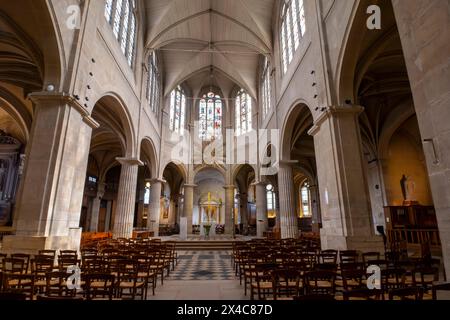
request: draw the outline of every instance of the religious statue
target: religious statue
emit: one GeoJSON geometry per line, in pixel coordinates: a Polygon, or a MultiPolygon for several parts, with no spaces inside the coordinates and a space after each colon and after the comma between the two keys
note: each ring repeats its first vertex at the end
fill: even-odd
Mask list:
{"type": "Polygon", "coordinates": [[[417,202],[415,198],[415,192],[416,188],[415,183],[411,176],[409,176],[403,175],[401,180],[400,181],[403,196],[404,202],[405,205],[409,205],[416,204],[417,202]]]}
{"type": "Polygon", "coordinates": [[[203,225],[203,227],[205,231],[205,236],[208,237],[209,237],[210,232],[211,228],[211,217],[212,213],[211,198],[211,194],[209,191],[208,196],[208,206],[206,210],[206,213],[207,223],[203,225]]]}

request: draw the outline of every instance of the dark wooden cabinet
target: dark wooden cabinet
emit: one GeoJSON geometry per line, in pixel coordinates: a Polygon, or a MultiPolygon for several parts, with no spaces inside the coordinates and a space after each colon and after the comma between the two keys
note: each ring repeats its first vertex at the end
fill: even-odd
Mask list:
{"type": "Polygon", "coordinates": [[[438,228],[437,223],[435,211],[434,207],[430,206],[423,206],[415,205],[413,206],[395,206],[385,207],[386,226],[388,230],[393,229],[399,228],[418,229],[429,229],[438,228]]]}
{"type": "Polygon", "coordinates": [[[412,206],[395,206],[385,207],[386,234],[388,238],[389,242],[405,242],[409,244],[427,244],[436,246],[440,246],[439,234],[435,210],[434,207],[430,206],[410,205],[412,206]]]}

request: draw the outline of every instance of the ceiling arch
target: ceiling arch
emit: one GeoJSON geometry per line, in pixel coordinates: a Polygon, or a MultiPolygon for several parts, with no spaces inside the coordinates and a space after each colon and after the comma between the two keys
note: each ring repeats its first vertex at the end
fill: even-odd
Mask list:
{"type": "MultiPolygon", "coordinates": [[[[146,45],[147,49],[160,51],[162,58],[165,77],[165,91],[166,95],[180,83],[197,76],[205,70],[211,70],[222,73],[233,82],[243,88],[255,98],[257,93],[258,66],[262,55],[269,55],[272,50],[272,18],[273,8],[276,0],[200,0],[150,0],[145,2],[145,7],[147,19],[147,28],[146,45]]],[[[194,92],[200,88],[192,88],[194,92]]]]}

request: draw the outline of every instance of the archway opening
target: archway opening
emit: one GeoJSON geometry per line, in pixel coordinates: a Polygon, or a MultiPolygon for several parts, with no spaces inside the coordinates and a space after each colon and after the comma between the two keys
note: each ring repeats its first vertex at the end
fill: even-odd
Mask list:
{"type": "MultiPolygon", "coordinates": [[[[237,171],[234,178],[236,187],[237,186],[235,198],[236,198],[235,211],[238,233],[247,236],[255,236],[257,232],[256,196],[256,192],[254,184],[256,177],[254,168],[247,164],[241,166],[237,171]]],[[[272,215],[272,219],[268,223],[272,222],[272,228],[274,224],[274,220],[272,215]]]]}
{"type": "Polygon", "coordinates": [[[92,117],[100,126],[92,131],[90,148],[80,220],[80,226],[84,232],[84,240],[90,233],[105,232],[113,231],[116,212],[121,173],[121,163],[116,159],[125,157],[130,144],[130,128],[120,112],[120,103],[115,99],[109,96],[105,96],[96,103],[92,112],[92,117]]]}
{"type": "Polygon", "coordinates": [[[225,229],[225,178],[223,174],[219,169],[212,167],[206,167],[198,171],[195,177],[194,182],[197,187],[194,192],[193,227],[195,233],[203,235],[205,231],[202,226],[209,225],[211,226],[210,235],[223,234],[225,229]]]}

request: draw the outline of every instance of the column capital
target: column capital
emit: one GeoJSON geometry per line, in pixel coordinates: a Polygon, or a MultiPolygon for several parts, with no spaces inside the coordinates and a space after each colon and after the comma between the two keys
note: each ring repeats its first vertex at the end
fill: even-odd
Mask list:
{"type": "Polygon", "coordinates": [[[222,187],[227,190],[233,189],[233,191],[236,187],[233,185],[226,185],[222,187]]]}
{"type": "Polygon", "coordinates": [[[282,167],[292,167],[298,164],[300,162],[297,160],[280,160],[279,162],[279,166],[282,167]]]}
{"type": "Polygon", "coordinates": [[[140,160],[136,158],[121,158],[119,157],[115,159],[122,165],[137,166],[144,166],[144,163],[140,160]]]}
{"type": "Polygon", "coordinates": [[[318,133],[323,122],[333,116],[347,114],[352,114],[357,116],[363,112],[364,112],[364,107],[357,105],[351,105],[347,106],[331,106],[327,107],[325,111],[316,119],[313,126],[308,132],[309,135],[313,136],[317,134],[318,133]]]}
{"type": "Polygon", "coordinates": [[[163,184],[167,182],[163,179],[156,178],[154,179],[146,180],[152,184],[160,183],[163,184]]]}
{"type": "Polygon", "coordinates": [[[199,186],[195,184],[194,184],[185,184],[182,186],[189,188],[195,188],[199,186]]]}
{"type": "Polygon", "coordinates": [[[102,198],[106,190],[106,188],[107,184],[103,182],[99,182],[97,188],[97,196],[101,198],[102,198]]]}
{"type": "Polygon", "coordinates": [[[263,186],[265,187],[269,184],[266,182],[262,181],[258,181],[253,183],[250,185],[255,186],[263,186]]]}
{"type": "Polygon", "coordinates": [[[78,112],[79,112],[83,119],[83,122],[93,129],[96,129],[100,127],[100,125],[97,121],[92,118],[88,109],[83,106],[72,96],[67,93],[63,92],[48,92],[42,91],[40,92],[34,92],[29,94],[28,97],[34,104],[39,104],[53,102],[57,102],[61,104],[67,104],[74,108],[78,112]]]}

